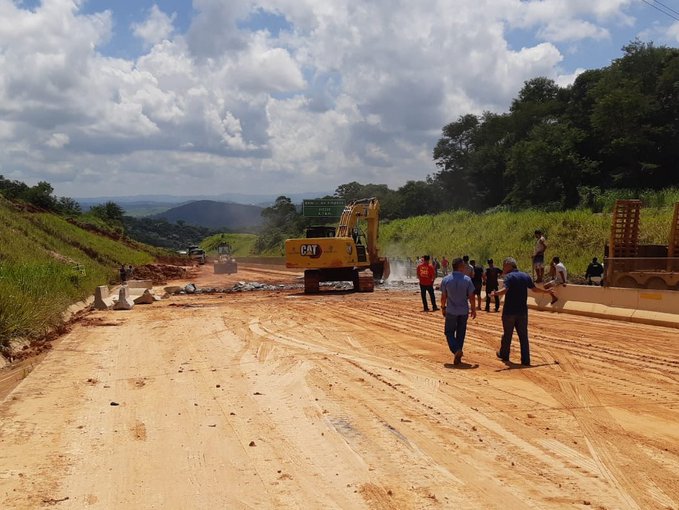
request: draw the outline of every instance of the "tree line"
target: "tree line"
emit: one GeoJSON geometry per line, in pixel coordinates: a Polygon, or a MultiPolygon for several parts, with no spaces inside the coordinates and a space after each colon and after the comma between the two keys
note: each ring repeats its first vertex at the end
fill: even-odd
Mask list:
{"type": "Polygon", "coordinates": [[[656,190],[679,185],[679,49],[634,41],[623,48],[623,56],[604,68],[583,72],[569,87],[560,87],[552,80],[542,77],[527,81],[511,105],[509,112],[500,114],[485,112],[479,116],[468,114],[445,126],[432,154],[438,170],[431,183],[444,193],[442,198],[449,208],[463,208],[475,211],[501,206],[517,209],[531,207],[558,210],[591,205],[605,189],[628,189],[633,193],[648,189],[656,190]]]}

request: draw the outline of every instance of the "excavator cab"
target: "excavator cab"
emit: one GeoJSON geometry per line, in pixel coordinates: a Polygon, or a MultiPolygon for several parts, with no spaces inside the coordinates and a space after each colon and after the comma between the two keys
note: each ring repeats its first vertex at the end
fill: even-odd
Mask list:
{"type": "Polygon", "coordinates": [[[306,228],[306,238],[318,238],[335,237],[335,227],[327,226],[311,226],[306,228]]]}

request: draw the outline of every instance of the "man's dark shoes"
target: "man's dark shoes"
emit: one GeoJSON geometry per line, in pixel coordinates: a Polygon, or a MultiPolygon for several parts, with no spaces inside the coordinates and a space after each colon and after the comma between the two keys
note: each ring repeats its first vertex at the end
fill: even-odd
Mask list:
{"type": "Polygon", "coordinates": [[[433,309],[433,311],[437,311],[440,309],[437,307],[433,307],[432,311],[433,309]]]}
{"type": "Polygon", "coordinates": [[[461,364],[461,359],[463,355],[463,353],[460,349],[460,351],[457,351],[454,355],[454,365],[458,365],[461,364]]]}
{"type": "Polygon", "coordinates": [[[505,362],[508,362],[509,360],[509,358],[502,357],[500,351],[497,351],[496,354],[497,358],[505,362]]]}

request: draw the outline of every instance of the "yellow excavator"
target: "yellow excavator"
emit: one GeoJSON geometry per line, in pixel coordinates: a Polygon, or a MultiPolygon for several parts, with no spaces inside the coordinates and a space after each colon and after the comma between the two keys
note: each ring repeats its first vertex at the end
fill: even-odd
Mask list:
{"type": "Polygon", "coordinates": [[[304,269],[304,289],[307,294],[319,292],[320,282],[335,281],[353,281],[354,290],[362,292],[372,292],[374,288],[374,280],[386,279],[389,275],[389,264],[387,258],[379,256],[377,243],[379,218],[379,202],[375,197],[352,201],[345,206],[337,228],[325,226],[314,226],[307,228],[306,238],[290,239],[285,241],[286,268],[304,269]]]}

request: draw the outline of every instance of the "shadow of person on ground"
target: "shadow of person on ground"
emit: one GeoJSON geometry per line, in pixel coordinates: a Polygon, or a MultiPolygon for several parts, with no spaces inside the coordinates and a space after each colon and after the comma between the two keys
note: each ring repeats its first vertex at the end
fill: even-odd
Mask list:
{"type": "Polygon", "coordinates": [[[471,364],[464,362],[459,363],[461,364],[455,365],[452,363],[444,363],[444,367],[448,369],[456,369],[460,370],[469,369],[475,369],[479,368],[479,364],[471,364]]]}
{"type": "Polygon", "coordinates": [[[509,361],[505,361],[501,362],[505,365],[505,368],[501,368],[496,370],[496,372],[499,372],[507,370],[522,369],[528,369],[551,365],[554,363],[548,363],[525,365],[520,364],[509,361]]]}

